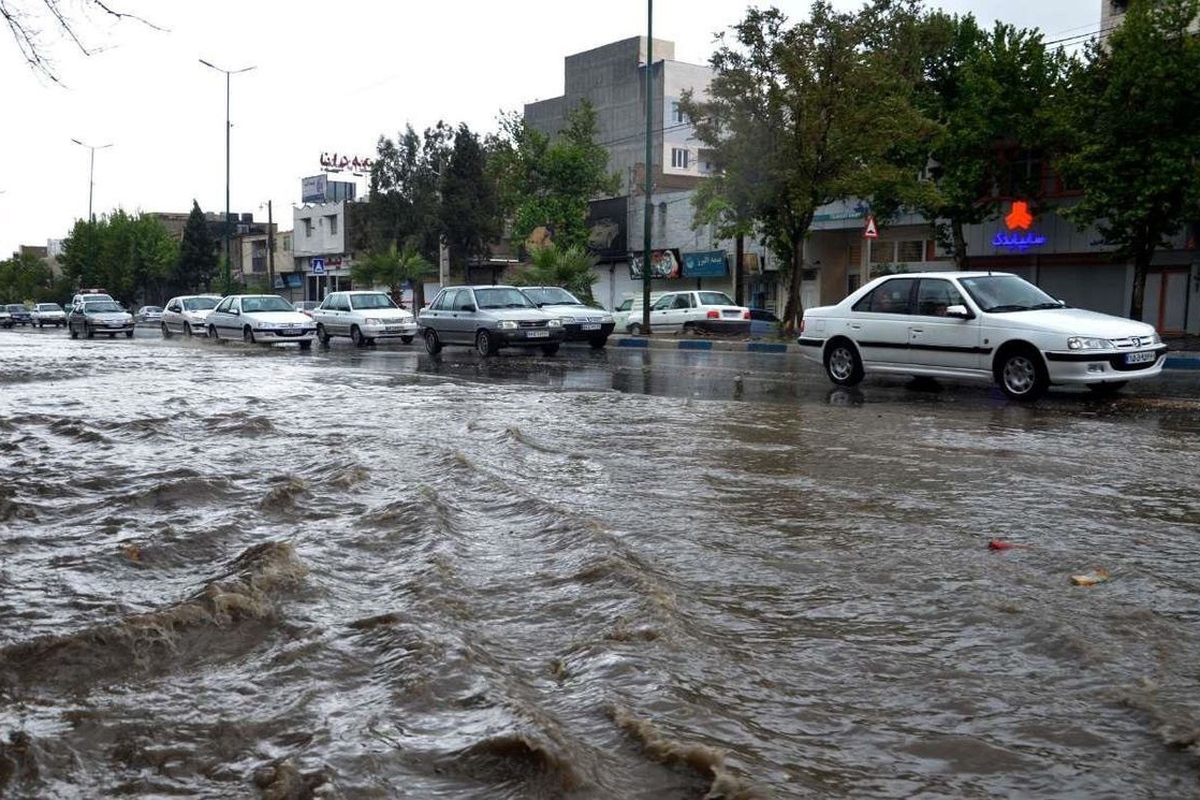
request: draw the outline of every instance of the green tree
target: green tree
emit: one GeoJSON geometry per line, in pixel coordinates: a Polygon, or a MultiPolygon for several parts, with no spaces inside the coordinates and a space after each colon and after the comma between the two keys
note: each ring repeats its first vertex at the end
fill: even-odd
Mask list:
{"type": "Polygon", "coordinates": [[[495,185],[487,173],[487,155],[478,136],[463,123],[456,131],[448,162],[441,172],[440,223],[454,263],[463,266],[474,260],[485,260],[491,255],[491,244],[499,239],[503,231],[503,218],[495,185]]]}
{"type": "Polygon", "coordinates": [[[497,182],[501,209],[511,216],[513,240],[524,241],[536,228],[543,227],[552,232],[553,241],[561,248],[586,247],[588,242],[587,220],[590,200],[614,195],[620,188],[620,174],[607,172],[608,151],[596,141],[596,114],[594,108],[585,100],[567,114],[567,125],[553,140],[530,126],[516,113],[501,117],[501,131],[488,139],[489,171],[497,182]]]}
{"type": "MultiPolygon", "coordinates": [[[[370,253],[387,253],[390,247],[402,251],[412,245],[427,262],[437,263],[444,233],[439,198],[441,171],[449,164],[454,131],[442,121],[419,136],[410,125],[395,141],[381,136],[377,146],[377,156],[372,168],[366,230],[356,246],[370,253]]],[[[423,281],[414,284],[414,305],[423,305],[423,281]]]]}
{"type": "Polygon", "coordinates": [[[138,302],[149,293],[159,294],[163,282],[177,258],[177,249],[167,230],[156,218],[145,215],[131,216],[119,208],[95,221],[78,220],[64,244],[62,260],[63,270],[73,288],[92,287],[104,288],[116,298],[128,304],[138,302]]]}
{"type": "Polygon", "coordinates": [[[353,263],[350,270],[352,282],[356,285],[374,286],[379,285],[387,286],[393,300],[401,305],[403,285],[407,282],[412,282],[414,289],[414,306],[417,302],[416,287],[429,277],[436,274],[436,267],[419,252],[415,241],[409,241],[401,251],[392,243],[384,250],[371,253],[364,258],[353,263]]]}
{"type": "Polygon", "coordinates": [[[892,48],[895,33],[915,12],[913,3],[877,0],[855,13],[837,13],[826,0],[813,2],[809,21],[791,25],[778,9],[749,10],[744,20],[733,28],[734,42],[724,43],[710,59],[715,74],[704,101],[695,104],[692,119],[697,121],[697,135],[723,167],[720,189],[735,231],[748,229],[750,218],[756,221],[773,252],[788,266],[788,294],[782,319],[784,327],[793,330],[801,315],[800,288],[804,265],[804,246],[817,208],[840,198],[869,195],[897,172],[890,157],[898,142],[911,141],[924,124],[909,102],[913,77],[898,67],[892,48]]]}
{"type": "Polygon", "coordinates": [[[1074,146],[1060,164],[1068,177],[1083,193],[1079,204],[1063,212],[1079,225],[1094,224],[1118,257],[1133,260],[1134,278],[1129,317],[1142,319],[1146,278],[1155,250],[1168,244],[1186,222],[1200,218],[1200,100],[1194,81],[1200,73],[1200,40],[1189,29],[1200,10],[1199,0],[1133,0],[1121,25],[1103,42],[1093,42],[1073,71],[1068,107],[1072,112],[1074,146]]]}
{"type": "Polygon", "coordinates": [[[512,281],[515,285],[538,286],[559,286],[565,288],[587,305],[596,305],[591,288],[597,278],[594,267],[598,259],[584,247],[576,245],[563,249],[552,242],[538,247],[531,248],[529,252],[529,262],[513,273],[512,281]]]}
{"type": "Polygon", "coordinates": [[[8,302],[32,302],[61,300],[55,294],[55,285],[51,271],[44,259],[27,252],[22,252],[9,259],[0,262],[0,297],[9,298],[8,302]]]}
{"type": "Polygon", "coordinates": [[[194,199],[192,209],[186,222],[179,248],[178,260],[170,279],[174,291],[187,292],[211,289],[213,280],[219,265],[218,242],[213,236],[204,214],[194,199]]]}
{"type": "Polygon", "coordinates": [[[936,127],[927,149],[908,151],[914,173],[923,169],[928,178],[919,189],[901,197],[933,223],[936,241],[952,255],[959,270],[970,268],[964,228],[995,217],[1003,197],[1020,196],[1038,206],[1044,202],[1045,189],[1040,170],[1028,168],[1050,158],[1060,145],[1064,130],[1057,100],[1064,87],[1067,59],[1061,50],[1048,50],[1039,32],[997,23],[991,32],[981,30],[972,16],[953,17],[937,12],[923,19],[923,77],[915,96],[916,105],[936,127]]]}

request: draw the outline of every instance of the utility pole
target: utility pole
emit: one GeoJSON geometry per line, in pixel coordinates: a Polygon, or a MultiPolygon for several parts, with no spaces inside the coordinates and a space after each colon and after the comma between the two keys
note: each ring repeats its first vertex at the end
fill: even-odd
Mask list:
{"type": "Polygon", "coordinates": [[[267,200],[268,218],[268,229],[267,233],[268,241],[268,281],[269,291],[274,291],[274,257],[275,249],[274,230],[272,210],[272,200],[267,200]]]}
{"type": "Polygon", "coordinates": [[[95,146],[88,145],[77,139],[72,138],[71,141],[84,147],[90,149],[89,183],[88,222],[94,221],[93,206],[94,174],[94,166],[95,150],[102,149],[113,146],[110,144],[95,146]]]}
{"type": "Polygon", "coordinates": [[[651,335],[650,311],[651,275],[651,236],[652,214],[651,198],[653,186],[653,149],[652,128],[653,114],[652,91],[653,87],[652,28],[652,0],[647,0],[648,17],[647,32],[646,94],[645,149],[645,197],[642,271],[644,328],[647,336],[651,335]]]}
{"type": "Polygon", "coordinates": [[[223,291],[231,291],[231,231],[230,208],[230,133],[231,129],[230,114],[230,75],[240,73],[255,69],[255,66],[232,70],[223,69],[203,59],[198,59],[202,64],[226,75],[226,116],[225,129],[226,159],[225,213],[223,229],[224,233],[226,259],[223,273],[224,281],[223,291]]]}

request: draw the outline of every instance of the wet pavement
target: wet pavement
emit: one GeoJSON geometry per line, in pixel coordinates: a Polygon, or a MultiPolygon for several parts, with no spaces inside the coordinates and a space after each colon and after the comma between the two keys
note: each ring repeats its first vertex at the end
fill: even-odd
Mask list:
{"type": "Polygon", "coordinates": [[[133,341],[73,341],[53,332],[0,331],[0,797],[493,798],[1189,798],[1198,796],[1200,516],[1195,480],[1200,444],[1200,401],[1193,375],[1178,374],[1103,401],[1061,391],[1030,407],[1006,402],[988,386],[913,387],[909,381],[873,380],[848,393],[790,354],[565,348],[556,359],[508,352],[486,362],[464,348],[432,360],[417,347],[273,349],[157,337],[141,329],[133,341]]]}

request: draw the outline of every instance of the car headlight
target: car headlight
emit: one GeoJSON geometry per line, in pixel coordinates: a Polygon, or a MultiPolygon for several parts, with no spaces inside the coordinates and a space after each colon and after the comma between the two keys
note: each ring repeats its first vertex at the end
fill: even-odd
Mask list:
{"type": "Polygon", "coordinates": [[[1068,350],[1091,350],[1114,349],[1113,343],[1107,339],[1095,337],[1069,337],[1067,341],[1068,350]]]}
{"type": "Polygon", "coordinates": [[[519,326],[517,322],[513,320],[501,320],[497,322],[496,327],[500,329],[515,329],[519,326]]]}
{"type": "Polygon", "coordinates": [[[560,324],[572,324],[576,322],[575,318],[570,316],[560,317],[560,324]]]}
{"type": "Polygon", "coordinates": [[[362,324],[374,326],[383,325],[384,321],[380,318],[365,317],[362,324]]]}
{"type": "Polygon", "coordinates": [[[561,328],[563,324],[561,319],[555,318],[551,318],[548,323],[548,327],[557,328],[561,328]]]}
{"type": "Polygon", "coordinates": [[[605,324],[614,322],[614,318],[610,315],[603,315],[600,320],[601,324],[605,324]]]}

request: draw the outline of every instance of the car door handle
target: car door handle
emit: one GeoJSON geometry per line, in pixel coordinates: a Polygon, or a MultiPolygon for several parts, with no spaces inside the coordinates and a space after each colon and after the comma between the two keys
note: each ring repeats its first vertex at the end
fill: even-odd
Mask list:
{"type": "Polygon", "coordinates": [[[914,326],[915,327],[910,327],[910,332],[915,333],[921,333],[923,332],[923,328],[914,326]]]}

